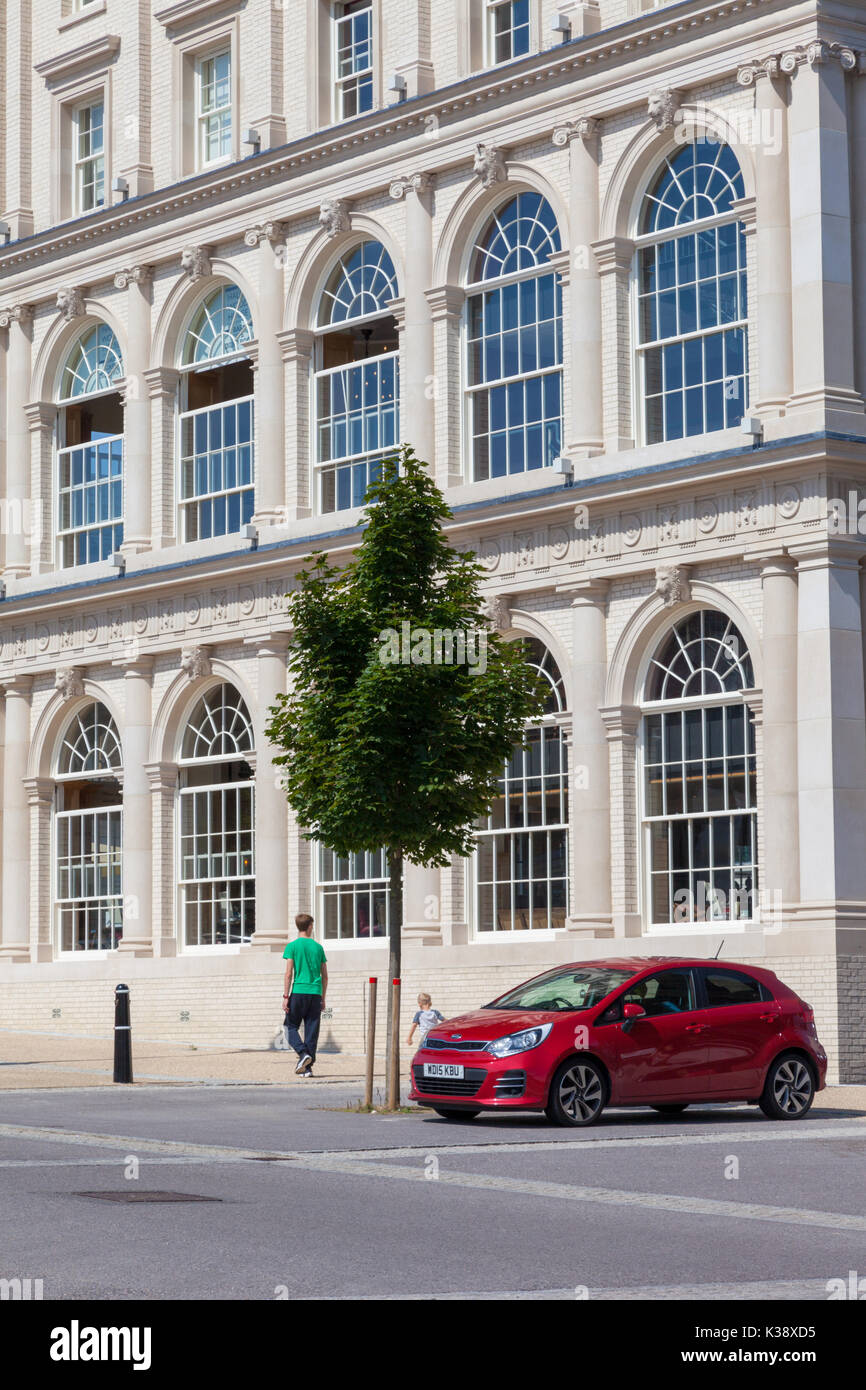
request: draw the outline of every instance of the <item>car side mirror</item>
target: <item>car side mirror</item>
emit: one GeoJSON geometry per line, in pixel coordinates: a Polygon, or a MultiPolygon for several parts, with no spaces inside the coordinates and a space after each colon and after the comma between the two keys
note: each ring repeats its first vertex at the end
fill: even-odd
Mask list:
{"type": "Polygon", "coordinates": [[[623,1008],[623,1032],[629,1032],[634,1024],[638,1019],[646,1017],[646,1011],[641,1005],[634,1003],[626,1003],[623,1008]]]}

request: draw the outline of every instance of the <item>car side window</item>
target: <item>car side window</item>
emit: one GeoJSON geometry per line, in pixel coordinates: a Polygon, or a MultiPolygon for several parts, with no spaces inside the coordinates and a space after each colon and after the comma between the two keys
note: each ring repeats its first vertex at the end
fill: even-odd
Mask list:
{"type": "Polygon", "coordinates": [[[691,970],[669,970],[643,979],[635,983],[621,998],[623,1004],[633,1003],[641,1005],[648,1016],[661,1016],[692,1011],[696,1008],[694,977],[691,970]]]}
{"type": "Polygon", "coordinates": [[[720,970],[706,970],[703,974],[706,997],[706,1004],[708,1008],[763,1002],[764,994],[759,981],[738,971],[720,970]]]}

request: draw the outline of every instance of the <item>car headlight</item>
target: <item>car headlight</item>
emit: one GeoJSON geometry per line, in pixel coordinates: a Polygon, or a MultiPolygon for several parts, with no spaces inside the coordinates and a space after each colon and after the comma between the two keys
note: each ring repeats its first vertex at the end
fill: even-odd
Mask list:
{"type": "Polygon", "coordinates": [[[500,1038],[488,1044],[487,1050],[496,1057],[503,1057],[527,1051],[541,1044],[548,1036],[552,1027],[552,1023],[547,1023],[500,1038]]]}

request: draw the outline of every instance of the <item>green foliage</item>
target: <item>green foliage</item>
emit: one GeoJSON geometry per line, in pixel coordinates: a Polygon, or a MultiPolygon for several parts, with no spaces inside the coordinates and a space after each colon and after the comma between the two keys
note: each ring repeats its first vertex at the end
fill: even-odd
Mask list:
{"type": "Polygon", "coordinates": [[[368,489],[365,532],[355,559],[341,571],[319,554],[290,600],[295,633],[289,658],[293,689],[273,707],[266,734],[280,751],[273,760],[284,768],[288,798],[310,838],[316,838],[340,855],[384,847],[417,863],[446,865],[451,854],[467,855],[472,849],[474,823],[489,810],[505,760],[521,737],[525,721],[542,713],[544,695],[538,678],[525,663],[522,643],[504,643],[497,633],[487,632],[486,671],[466,664],[382,664],[380,634],[407,621],[413,629],[459,631],[486,630],[479,592],[480,566],[474,556],[451,549],[440,526],[451,514],[423,464],[407,449],[384,463],[381,479],[368,489]]]}

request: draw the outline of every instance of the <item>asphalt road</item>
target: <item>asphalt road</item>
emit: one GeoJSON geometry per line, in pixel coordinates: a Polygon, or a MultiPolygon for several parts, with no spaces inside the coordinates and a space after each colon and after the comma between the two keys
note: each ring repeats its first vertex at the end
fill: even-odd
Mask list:
{"type": "Polygon", "coordinates": [[[648,1111],[611,1111],[589,1132],[552,1129],[538,1116],[486,1117],[454,1124],[424,1112],[395,1118],[339,1112],[359,1087],[301,1083],[288,1090],[237,1086],[17,1091],[0,1096],[0,1278],[42,1278],[45,1299],[545,1298],[827,1300],[827,1280],[866,1276],[866,1202],[863,1182],[866,1118],[829,1106],[794,1124],[772,1123],[751,1107],[698,1107],[667,1121],[648,1111]],[[159,1191],[217,1200],[142,1202],[141,1197],[159,1191]]]}

